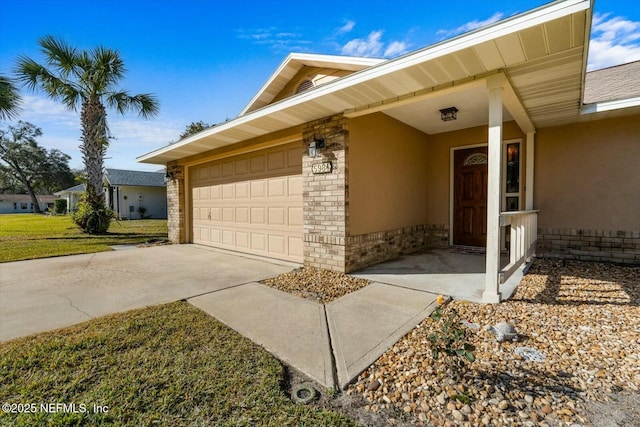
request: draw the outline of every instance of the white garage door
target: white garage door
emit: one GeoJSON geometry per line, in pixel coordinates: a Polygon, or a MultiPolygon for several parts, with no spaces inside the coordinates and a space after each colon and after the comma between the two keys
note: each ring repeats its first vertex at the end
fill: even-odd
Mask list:
{"type": "Polygon", "coordinates": [[[297,262],[303,262],[303,223],[301,163],[302,155],[301,142],[290,144],[214,161],[191,167],[189,176],[191,189],[193,242],[206,245],[297,262]]]}

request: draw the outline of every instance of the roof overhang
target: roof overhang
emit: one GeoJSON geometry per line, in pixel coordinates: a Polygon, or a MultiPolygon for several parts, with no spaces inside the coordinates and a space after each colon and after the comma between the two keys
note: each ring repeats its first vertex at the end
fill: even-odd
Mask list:
{"type": "Polygon", "coordinates": [[[404,103],[418,108],[420,100],[443,101],[456,92],[455,87],[461,90],[477,87],[472,83],[502,72],[510,83],[506,89],[505,108],[524,130],[579,121],[590,25],[592,0],[563,0],[554,2],[474,31],[397,58],[374,65],[313,89],[244,114],[230,121],[139,157],[138,162],[163,164],[296,126],[339,113],[355,114],[359,111],[383,111],[388,114],[401,116],[400,112],[392,110],[404,103]]]}
{"type": "Polygon", "coordinates": [[[272,102],[275,97],[279,94],[291,79],[305,66],[311,67],[326,68],[353,71],[357,71],[377,65],[386,60],[381,59],[345,56],[325,55],[298,53],[291,53],[287,57],[276,70],[245,108],[240,112],[240,116],[265,106],[272,102]]]}

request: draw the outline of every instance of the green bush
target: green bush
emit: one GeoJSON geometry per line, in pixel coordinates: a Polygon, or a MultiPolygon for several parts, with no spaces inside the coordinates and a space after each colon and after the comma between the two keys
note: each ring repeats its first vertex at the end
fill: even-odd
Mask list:
{"type": "Polygon", "coordinates": [[[113,215],[113,211],[109,209],[99,197],[92,197],[86,192],[78,204],[78,208],[72,215],[73,221],[85,232],[91,234],[104,234],[108,229],[113,215]]]}
{"type": "Polygon", "coordinates": [[[54,202],[54,213],[57,214],[63,214],[66,212],[67,208],[67,200],[65,199],[56,199],[54,202]]]}

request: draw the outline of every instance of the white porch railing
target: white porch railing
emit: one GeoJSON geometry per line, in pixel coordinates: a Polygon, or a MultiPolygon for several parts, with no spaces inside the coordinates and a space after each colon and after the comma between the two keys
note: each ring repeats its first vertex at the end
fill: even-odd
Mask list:
{"type": "Polygon", "coordinates": [[[535,254],[535,247],[537,239],[537,210],[530,210],[526,211],[502,212],[500,215],[500,226],[510,226],[510,260],[509,264],[500,270],[499,275],[501,284],[508,280],[511,275],[525,262],[529,262],[535,254]]]}

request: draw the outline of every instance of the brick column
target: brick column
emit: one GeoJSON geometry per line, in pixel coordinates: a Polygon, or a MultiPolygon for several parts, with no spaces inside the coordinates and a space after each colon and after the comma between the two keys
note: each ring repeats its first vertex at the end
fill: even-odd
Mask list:
{"type": "Polygon", "coordinates": [[[186,238],[186,227],[185,186],[184,173],[184,167],[171,162],[167,166],[167,172],[171,177],[167,179],[167,202],[168,224],[168,237],[171,242],[176,243],[187,243],[186,238]]]}
{"type": "Polygon", "coordinates": [[[344,272],[346,268],[345,253],[345,242],[348,235],[348,211],[348,120],[341,115],[338,115],[308,123],[303,130],[303,154],[302,169],[303,179],[304,265],[344,272]],[[309,157],[308,152],[309,145],[315,138],[324,138],[325,147],[321,149],[316,157],[309,157]],[[331,171],[327,173],[313,173],[313,164],[319,164],[324,162],[331,162],[331,171]]]}

